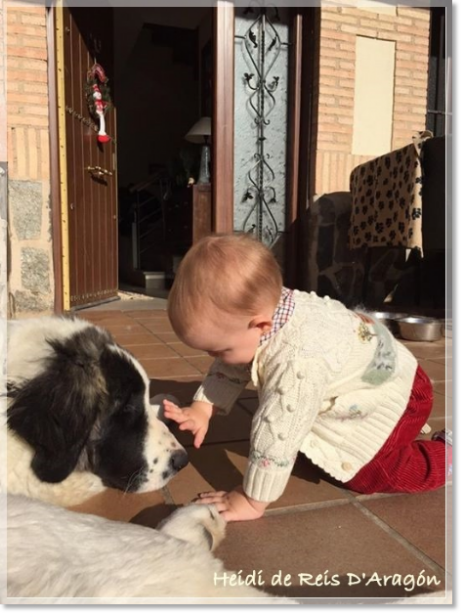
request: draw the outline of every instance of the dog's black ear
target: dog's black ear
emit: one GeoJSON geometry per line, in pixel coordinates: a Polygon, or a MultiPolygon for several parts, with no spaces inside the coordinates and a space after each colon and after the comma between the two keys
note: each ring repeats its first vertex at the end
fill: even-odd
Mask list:
{"type": "Polygon", "coordinates": [[[100,359],[102,347],[107,340],[96,330],[89,328],[62,342],[49,342],[55,351],[52,358],[48,359],[44,371],[27,382],[15,386],[10,395],[10,406],[8,410],[8,426],[27,442],[33,448],[35,453],[31,466],[34,472],[40,480],[53,483],[61,482],[74,470],[97,417],[106,401],[105,380],[101,372],[100,359]]]}

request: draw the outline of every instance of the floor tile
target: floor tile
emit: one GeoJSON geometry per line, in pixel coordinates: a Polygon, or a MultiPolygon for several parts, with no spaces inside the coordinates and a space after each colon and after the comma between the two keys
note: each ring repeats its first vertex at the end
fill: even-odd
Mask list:
{"type": "Polygon", "coordinates": [[[141,359],[141,363],[151,379],[158,378],[170,378],[175,379],[176,376],[193,376],[198,375],[201,373],[189,363],[180,357],[178,358],[154,359],[141,359]]]}
{"type": "Polygon", "coordinates": [[[240,395],[239,400],[246,399],[256,399],[258,396],[257,390],[255,386],[254,386],[251,381],[245,388],[240,395]]]}
{"type": "Polygon", "coordinates": [[[179,342],[178,338],[175,333],[174,333],[170,331],[165,332],[159,331],[155,333],[156,337],[160,339],[162,341],[168,343],[175,342],[179,342]]]}
{"type": "Polygon", "coordinates": [[[114,489],[108,489],[103,492],[92,497],[80,504],[71,508],[70,510],[89,514],[93,514],[113,520],[126,521],[130,520],[141,511],[149,507],[164,505],[165,501],[161,491],[157,491],[139,494],[135,493],[127,493],[114,489]]]}
{"type": "Polygon", "coordinates": [[[130,318],[126,318],[123,316],[116,316],[113,318],[105,318],[96,320],[88,318],[83,318],[84,315],[78,317],[88,321],[98,326],[107,329],[111,327],[134,325],[138,324],[134,320],[130,318]]]}
{"type": "Polygon", "coordinates": [[[120,321],[115,321],[115,323],[108,323],[100,326],[104,326],[110,332],[116,340],[122,336],[142,335],[146,336],[147,332],[145,328],[141,325],[132,320],[131,320],[124,324],[121,324],[120,321]]]}
{"type": "Polygon", "coordinates": [[[438,381],[433,384],[434,393],[438,393],[447,396],[451,398],[453,397],[453,386],[452,382],[448,381],[446,382],[442,381],[438,381]]]}
{"type": "Polygon", "coordinates": [[[160,504],[153,506],[148,506],[133,516],[130,520],[130,522],[147,527],[156,528],[161,521],[165,519],[179,507],[174,505],[166,504],[160,504]]]}
{"type": "Polygon", "coordinates": [[[156,337],[148,331],[146,331],[143,333],[129,334],[123,333],[112,335],[118,344],[125,347],[126,345],[129,346],[145,344],[152,344],[157,342],[156,337]]]}
{"type": "Polygon", "coordinates": [[[161,316],[167,317],[167,310],[152,309],[148,311],[146,310],[129,310],[125,312],[126,315],[136,319],[143,319],[152,318],[156,317],[161,316]]]}
{"type": "Polygon", "coordinates": [[[433,383],[440,381],[445,381],[446,379],[450,379],[451,375],[448,371],[446,374],[445,366],[435,362],[434,361],[419,359],[419,363],[433,383]]]}
{"type": "Polygon", "coordinates": [[[201,383],[202,375],[198,374],[194,376],[178,377],[175,379],[170,379],[166,378],[161,380],[152,380],[150,384],[150,398],[161,393],[169,393],[177,397],[181,406],[187,406],[192,400],[194,395],[201,383]]]}
{"type": "Polygon", "coordinates": [[[445,487],[433,492],[413,495],[401,495],[394,498],[385,498],[367,501],[362,503],[366,508],[372,512],[443,568],[446,564],[445,552],[446,546],[446,523],[451,522],[451,500],[452,490],[449,486],[446,491],[445,487]],[[448,500],[446,514],[446,497],[448,500]]]}
{"type": "Polygon", "coordinates": [[[174,350],[165,344],[160,342],[158,343],[153,343],[134,345],[125,345],[125,348],[131,352],[137,359],[146,359],[155,358],[153,359],[172,357],[177,358],[180,356],[174,350]]]}
{"type": "Polygon", "coordinates": [[[207,356],[207,353],[192,348],[181,342],[169,342],[168,345],[173,349],[180,355],[186,357],[207,356]]]}
{"type": "Polygon", "coordinates": [[[246,398],[240,397],[238,401],[238,404],[242,406],[252,417],[258,409],[259,401],[257,396],[255,396],[250,398],[246,398]]]}
{"type": "Polygon", "coordinates": [[[148,314],[143,315],[145,316],[132,317],[137,323],[144,325],[149,325],[154,323],[159,320],[163,321],[168,319],[166,311],[157,310],[153,310],[148,314]]]}
{"type": "Polygon", "coordinates": [[[438,363],[442,365],[447,365],[447,367],[451,372],[453,365],[453,361],[452,357],[448,357],[444,358],[431,358],[427,360],[429,360],[438,363]]]}
{"type": "Polygon", "coordinates": [[[236,465],[244,465],[236,459],[243,456],[245,461],[248,444],[239,442],[222,445],[204,445],[198,450],[189,448],[189,464],[168,483],[167,489],[175,504],[183,504],[191,502],[200,491],[223,490],[229,491],[242,483],[242,473],[236,465]]]}
{"type": "Polygon", "coordinates": [[[446,344],[442,341],[437,342],[405,342],[405,344],[410,351],[418,358],[427,359],[444,358],[447,356],[451,356],[452,350],[452,342],[446,344]]]}
{"type": "MultiPolygon", "coordinates": [[[[346,597],[386,597],[406,596],[426,591],[426,587],[415,587],[414,591],[407,592],[402,581],[409,574],[416,580],[422,570],[431,577],[436,574],[379,526],[350,504],[288,514],[271,515],[252,522],[229,523],[227,527],[227,536],[216,552],[230,570],[242,570],[241,578],[261,569],[266,591],[282,595],[314,597],[320,596],[341,598],[346,597]],[[279,572],[284,576],[289,573],[292,584],[286,588],[279,585],[271,586],[272,578],[277,582],[279,572]],[[312,575],[312,584],[319,574],[319,585],[308,586],[301,583],[300,574],[312,575]],[[392,575],[400,575],[403,586],[392,586],[392,575]],[[377,582],[386,576],[390,577],[387,585],[377,582]]],[[[437,576],[440,585],[431,581],[429,591],[443,590],[443,577],[437,576]]]]}
{"type": "Polygon", "coordinates": [[[191,356],[187,358],[188,362],[192,364],[199,371],[204,374],[208,374],[207,373],[210,367],[213,363],[215,359],[206,355],[207,356],[199,356],[191,357],[191,356]]]}
{"type": "Polygon", "coordinates": [[[432,412],[430,418],[435,418],[447,416],[452,416],[452,398],[445,396],[439,393],[434,390],[434,400],[432,412]]]}
{"type": "Polygon", "coordinates": [[[162,319],[153,319],[153,322],[150,324],[145,324],[144,327],[148,330],[155,334],[160,333],[173,333],[173,330],[168,319],[162,319]]]}
{"type": "Polygon", "coordinates": [[[120,318],[124,313],[120,310],[99,310],[95,311],[85,310],[80,310],[76,312],[76,315],[92,321],[99,321],[105,319],[120,318]]]}
{"type": "MultiPolygon", "coordinates": [[[[175,503],[182,504],[189,502],[200,492],[214,490],[231,490],[236,487],[242,485],[243,477],[246,468],[249,446],[247,442],[228,443],[221,445],[204,445],[198,450],[189,448],[190,464],[172,480],[167,487],[175,503]]],[[[269,510],[326,501],[341,500],[346,498],[346,494],[335,486],[329,483],[319,470],[310,464],[307,460],[300,458],[297,462],[287,486],[285,492],[279,500],[270,505],[269,510]]]]}

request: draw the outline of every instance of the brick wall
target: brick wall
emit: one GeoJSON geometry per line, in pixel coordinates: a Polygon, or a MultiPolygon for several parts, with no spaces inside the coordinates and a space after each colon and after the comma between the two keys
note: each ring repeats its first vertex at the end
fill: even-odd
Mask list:
{"type": "MultiPolygon", "coordinates": [[[[377,155],[353,155],[354,105],[356,81],[356,36],[395,42],[394,66],[390,152],[409,143],[414,133],[425,129],[430,11],[425,9],[392,7],[380,13],[351,6],[327,6],[329,0],[324,0],[320,13],[317,35],[320,45],[318,64],[315,68],[314,98],[316,102],[311,147],[314,172],[308,219],[308,235],[305,278],[301,284],[306,289],[329,295],[351,306],[364,301],[371,306],[381,304],[388,292],[399,280],[403,267],[401,251],[376,250],[374,269],[378,263],[387,263],[378,279],[369,278],[367,298],[363,293],[365,266],[365,249],[350,250],[348,246],[351,205],[349,190],[349,177],[352,169],[377,155]]],[[[363,127],[357,117],[356,132],[363,127]]]]}
{"type": "Polygon", "coordinates": [[[17,316],[40,312],[52,312],[54,291],[51,233],[50,195],[48,64],[46,20],[46,9],[42,6],[16,6],[6,3],[7,38],[6,42],[7,84],[7,133],[9,181],[9,230],[10,252],[9,299],[10,315],[17,316]]]}
{"type": "Polygon", "coordinates": [[[5,59],[6,39],[6,18],[3,0],[0,0],[0,162],[4,162],[7,160],[6,115],[6,63],[5,59]]]}
{"type": "Polygon", "coordinates": [[[6,120],[6,77],[5,72],[6,68],[5,57],[6,31],[6,25],[3,0],[0,0],[0,358],[0,378],[6,374],[6,339],[4,323],[7,316],[7,287],[6,283],[7,275],[7,252],[6,248],[7,238],[7,214],[6,210],[7,190],[7,165],[6,161],[7,157],[6,120]]]}
{"type": "Polygon", "coordinates": [[[425,129],[428,56],[428,46],[430,11],[425,9],[396,7],[396,15],[377,13],[356,8],[330,6],[321,8],[320,39],[318,124],[315,149],[316,161],[314,193],[319,194],[340,191],[347,191],[350,172],[356,166],[375,156],[352,155],[353,118],[354,114],[355,55],[356,35],[396,42],[393,120],[391,151],[410,142],[414,132],[425,129]]]}

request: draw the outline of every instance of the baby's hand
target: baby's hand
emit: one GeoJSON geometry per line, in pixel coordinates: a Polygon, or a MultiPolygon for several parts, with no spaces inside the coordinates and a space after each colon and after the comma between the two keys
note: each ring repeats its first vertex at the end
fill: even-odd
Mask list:
{"type": "Polygon", "coordinates": [[[164,416],[168,419],[175,421],[179,425],[179,429],[183,431],[186,430],[191,431],[194,436],[194,447],[199,448],[203,442],[208,429],[210,416],[207,410],[197,405],[189,407],[180,407],[168,400],[163,400],[164,406],[164,416]]]}
{"type": "Polygon", "coordinates": [[[199,504],[215,504],[219,512],[226,521],[235,521],[254,520],[259,518],[263,515],[268,503],[263,502],[259,502],[248,497],[244,492],[242,488],[238,488],[230,492],[221,491],[215,492],[208,492],[199,494],[195,502],[199,504]]]}

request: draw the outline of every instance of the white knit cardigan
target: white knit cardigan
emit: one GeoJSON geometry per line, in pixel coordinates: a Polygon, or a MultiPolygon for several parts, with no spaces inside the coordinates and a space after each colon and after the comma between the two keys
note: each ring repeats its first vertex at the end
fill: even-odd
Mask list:
{"type": "Polygon", "coordinates": [[[407,406],[418,362],[405,346],[395,340],[386,327],[375,321],[369,322],[337,301],[294,290],[295,309],[289,321],[258,349],[251,366],[229,366],[216,359],[193,399],[214,404],[228,414],[250,379],[258,389],[259,406],[252,423],[249,458],[243,486],[246,494],[259,501],[269,502],[280,498],[289,479],[298,451],[302,452],[315,464],[339,481],[346,482],[355,476],[360,469],[374,457],[391,433],[407,406]]]}

